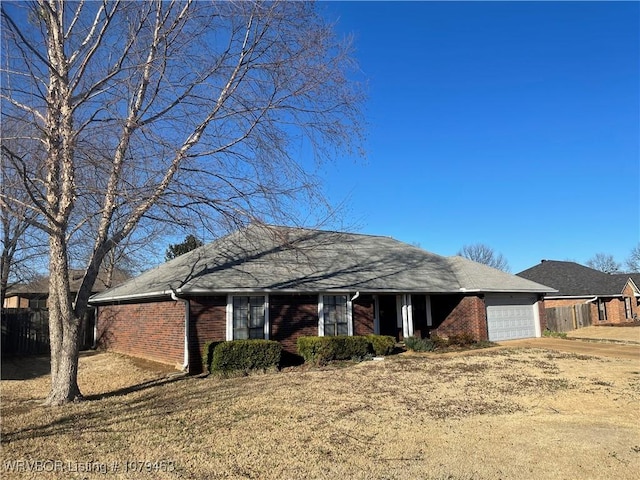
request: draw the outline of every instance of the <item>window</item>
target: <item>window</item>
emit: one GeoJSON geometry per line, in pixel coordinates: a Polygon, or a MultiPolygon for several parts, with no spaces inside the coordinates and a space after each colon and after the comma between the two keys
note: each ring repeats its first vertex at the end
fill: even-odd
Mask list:
{"type": "Polygon", "coordinates": [[[631,298],[629,297],[624,297],[625,315],[626,318],[629,319],[633,318],[632,309],[631,298]]]}
{"type": "Polygon", "coordinates": [[[346,295],[325,295],[321,297],[320,320],[320,334],[325,336],[350,335],[350,310],[351,306],[346,295]]]}
{"type": "Polygon", "coordinates": [[[598,320],[601,321],[607,321],[606,304],[601,299],[598,299],[598,320]]]}
{"type": "Polygon", "coordinates": [[[28,307],[31,309],[46,309],[47,307],[47,298],[35,297],[33,298],[29,298],[28,303],[28,307]]]}
{"type": "Polygon", "coordinates": [[[232,301],[232,310],[231,314],[232,320],[232,340],[243,339],[262,339],[266,338],[265,331],[266,333],[267,315],[266,298],[263,296],[233,296],[232,301]]]}

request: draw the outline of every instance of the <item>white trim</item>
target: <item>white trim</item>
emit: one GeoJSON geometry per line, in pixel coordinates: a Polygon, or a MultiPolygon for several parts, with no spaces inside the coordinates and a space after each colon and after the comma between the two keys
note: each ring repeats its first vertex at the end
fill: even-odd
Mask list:
{"type": "Polygon", "coordinates": [[[431,307],[430,295],[425,295],[425,300],[426,316],[427,326],[432,327],[433,323],[431,307]]]}
{"type": "Polygon", "coordinates": [[[264,317],[264,338],[265,340],[269,340],[270,325],[269,310],[269,294],[265,293],[264,296],[264,310],[265,308],[264,317]]]}
{"type": "Polygon", "coordinates": [[[233,339],[233,294],[227,294],[226,317],[226,341],[232,341],[233,339]]]}
{"type": "Polygon", "coordinates": [[[233,297],[257,297],[261,296],[264,297],[264,339],[268,340],[269,338],[270,327],[269,310],[269,295],[266,293],[248,295],[243,292],[239,293],[227,294],[226,317],[226,341],[233,341],[233,297]]]}
{"type": "Polygon", "coordinates": [[[540,317],[540,306],[541,302],[542,301],[538,300],[533,304],[534,312],[533,310],[534,320],[535,334],[536,338],[540,338],[542,335],[540,317]]]}
{"type": "Polygon", "coordinates": [[[347,318],[347,336],[353,336],[353,311],[351,298],[348,293],[345,294],[341,293],[330,292],[326,293],[318,293],[318,336],[325,336],[324,327],[324,305],[323,296],[343,296],[346,298],[347,318]]]}
{"type": "Polygon", "coordinates": [[[396,323],[397,328],[403,328],[403,314],[402,295],[396,295],[396,317],[397,325],[396,323]]]}
{"type": "Polygon", "coordinates": [[[594,298],[613,298],[622,297],[625,295],[619,294],[604,294],[602,295],[598,295],[594,297],[594,295],[586,295],[568,296],[570,295],[564,296],[544,296],[545,300],[552,300],[575,299],[591,299],[592,302],[594,298]]]}

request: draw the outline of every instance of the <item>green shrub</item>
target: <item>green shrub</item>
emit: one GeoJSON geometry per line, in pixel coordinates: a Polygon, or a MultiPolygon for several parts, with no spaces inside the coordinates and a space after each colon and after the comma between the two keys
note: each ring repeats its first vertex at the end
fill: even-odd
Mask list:
{"type": "Polygon", "coordinates": [[[218,344],[222,343],[222,341],[206,341],[203,347],[202,354],[202,367],[205,372],[211,372],[211,365],[213,358],[213,352],[215,348],[218,344]]]}
{"type": "Polygon", "coordinates": [[[390,355],[393,351],[395,347],[396,342],[395,338],[391,336],[381,335],[376,335],[372,334],[366,336],[370,344],[370,349],[374,355],[379,356],[383,356],[390,355]]]}
{"type": "Polygon", "coordinates": [[[407,349],[418,352],[429,352],[435,350],[436,346],[435,342],[429,339],[424,339],[417,337],[410,336],[410,337],[405,338],[405,345],[407,349]]]}
{"type": "Polygon", "coordinates": [[[475,343],[475,339],[473,335],[469,333],[458,334],[450,335],[447,342],[449,346],[467,346],[475,343]]]}
{"type": "Polygon", "coordinates": [[[552,331],[546,328],[543,332],[543,336],[546,337],[559,338],[566,339],[567,337],[567,333],[565,332],[560,332],[552,331]]]}
{"type": "Polygon", "coordinates": [[[366,357],[369,352],[370,344],[369,340],[365,337],[361,336],[329,336],[325,337],[311,336],[297,338],[297,345],[298,353],[303,357],[305,361],[317,365],[325,365],[329,362],[336,360],[340,360],[361,359],[366,357]]]}
{"type": "Polygon", "coordinates": [[[238,340],[222,342],[215,346],[211,363],[210,371],[215,372],[227,373],[234,372],[244,372],[245,374],[252,370],[261,370],[265,371],[269,369],[278,367],[281,359],[282,347],[279,342],[267,340],[257,340],[238,340]]]}
{"type": "Polygon", "coordinates": [[[432,335],[431,334],[430,339],[434,344],[436,349],[443,349],[448,347],[449,345],[449,340],[446,338],[436,335],[432,335]]]}

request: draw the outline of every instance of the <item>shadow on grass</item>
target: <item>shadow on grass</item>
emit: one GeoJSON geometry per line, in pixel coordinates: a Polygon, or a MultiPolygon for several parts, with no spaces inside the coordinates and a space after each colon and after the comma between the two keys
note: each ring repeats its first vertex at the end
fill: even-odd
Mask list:
{"type": "MultiPolygon", "coordinates": [[[[29,356],[19,356],[3,357],[0,374],[0,380],[29,380],[50,374],[50,355],[29,356]]],[[[100,352],[93,350],[80,351],[80,358],[88,357],[100,354],[100,352]]]]}
{"type": "Polygon", "coordinates": [[[142,391],[147,389],[169,384],[177,382],[191,377],[186,373],[178,373],[167,377],[151,380],[134,385],[122,388],[109,392],[84,396],[82,401],[91,401],[100,400],[108,398],[124,396],[136,392],[142,391]]]}
{"type": "MultiPolygon", "coordinates": [[[[184,389],[172,387],[167,389],[162,387],[195,378],[186,374],[177,374],[171,376],[152,380],[104,393],[86,396],[80,401],[57,407],[38,406],[28,408],[37,414],[37,419],[28,418],[29,426],[21,425],[15,430],[6,429],[3,433],[0,443],[4,443],[65,435],[79,431],[90,431],[94,434],[110,434],[115,426],[119,426],[125,434],[137,427],[131,426],[158,420],[157,411],[165,415],[170,415],[184,409],[184,389]],[[38,409],[48,409],[47,415],[38,415],[38,409]],[[95,402],[105,401],[105,407],[95,407],[95,402]]],[[[25,413],[25,409],[21,407],[21,411],[25,413]]]]}
{"type": "Polygon", "coordinates": [[[46,356],[12,357],[2,359],[1,374],[0,376],[1,380],[28,380],[33,379],[50,374],[50,358],[47,354],[46,356]]]}

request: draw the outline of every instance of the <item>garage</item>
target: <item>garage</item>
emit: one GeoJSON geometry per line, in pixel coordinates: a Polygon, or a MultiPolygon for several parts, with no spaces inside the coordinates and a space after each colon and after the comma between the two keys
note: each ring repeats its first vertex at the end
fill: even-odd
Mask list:
{"type": "Polygon", "coordinates": [[[536,306],[536,295],[492,295],[486,294],[485,299],[486,311],[487,315],[488,337],[490,341],[500,341],[524,338],[531,338],[540,336],[539,317],[536,306]]]}

